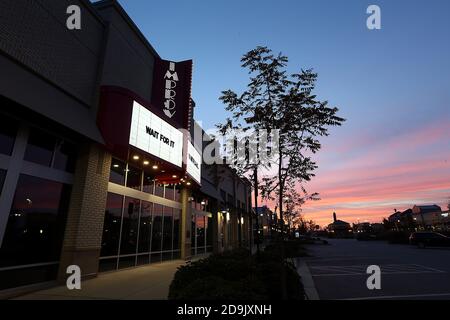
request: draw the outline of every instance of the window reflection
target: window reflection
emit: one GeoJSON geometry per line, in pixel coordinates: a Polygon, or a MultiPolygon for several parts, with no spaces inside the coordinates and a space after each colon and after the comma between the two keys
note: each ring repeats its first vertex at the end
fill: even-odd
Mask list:
{"type": "Polygon", "coordinates": [[[122,229],[121,240],[120,255],[136,253],[137,245],[137,240],[138,226],[140,206],[140,200],[135,199],[127,197],[125,199],[123,215],[122,216],[122,229]]]}
{"type": "Polygon", "coordinates": [[[172,243],[173,225],[173,221],[172,208],[168,207],[164,207],[163,228],[163,249],[164,251],[168,250],[172,250],[172,243]]]}
{"type": "Polygon", "coordinates": [[[123,162],[119,160],[113,158],[111,164],[110,174],[110,178],[109,181],[120,185],[124,185],[125,183],[125,176],[126,164],[123,162]]]}
{"type": "Polygon", "coordinates": [[[143,191],[150,194],[153,194],[155,181],[154,178],[154,176],[150,174],[144,172],[143,185],[143,191]]]}
{"type": "Polygon", "coordinates": [[[122,210],[123,196],[111,193],[108,193],[106,206],[105,213],[102,244],[101,252],[101,256],[114,256],[118,254],[118,249],[120,233],[122,210]]]}
{"type": "Polygon", "coordinates": [[[169,184],[170,185],[165,185],[165,189],[164,196],[165,198],[170,200],[174,200],[175,195],[174,194],[174,186],[169,184]]]}
{"type": "Polygon", "coordinates": [[[196,218],[196,229],[197,227],[196,233],[197,241],[196,241],[198,249],[199,248],[205,247],[205,217],[201,215],[197,215],[196,218]]]}
{"type": "Polygon", "coordinates": [[[152,215],[151,217],[152,209],[152,203],[146,201],[142,201],[141,215],[140,219],[139,236],[138,252],[142,253],[150,251],[151,231],[152,225],[152,215]]]}
{"type": "Polygon", "coordinates": [[[47,180],[22,174],[19,178],[13,202],[9,216],[2,246],[0,250],[0,267],[12,266],[48,262],[58,261],[60,255],[70,194],[70,186],[47,180]]]}
{"type": "Polygon", "coordinates": [[[155,252],[161,251],[162,243],[162,224],[163,210],[163,206],[154,203],[153,219],[152,238],[151,245],[151,249],[154,253],[155,252]]]}
{"type": "Polygon", "coordinates": [[[157,183],[156,181],[154,195],[158,196],[159,197],[164,197],[164,185],[160,183],[157,183]]]}
{"type": "Polygon", "coordinates": [[[127,179],[126,186],[133,189],[140,190],[141,190],[141,183],[142,171],[138,168],[129,165],[128,167],[127,174],[127,179]]]}
{"type": "Polygon", "coordinates": [[[180,202],[181,202],[181,186],[177,185],[175,187],[175,201],[180,202]]]}
{"type": "Polygon", "coordinates": [[[207,217],[206,224],[206,245],[208,246],[212,246],[213,238],[213,221],[212,217],[207,217]]]}
{"type": "Polygon", "coordinates": [[[180,224],[181,210],[177,209],[173,209],[173,225],[174,223],[173,230],[173,249],[175,250],[179,249],[180,233],[180,224]]]}

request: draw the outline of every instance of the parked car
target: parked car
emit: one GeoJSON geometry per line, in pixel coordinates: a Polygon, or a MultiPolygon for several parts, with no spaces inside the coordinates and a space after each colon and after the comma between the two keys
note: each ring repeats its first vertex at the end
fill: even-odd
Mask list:
{"type": "Polygon", "coordinates": [[[371,224],[361,224],[356,228],[355,238],[360,241],[365,240],[375,240],[379,239],[381,233],[377,228],[373,228],[371,224]]]}
{"type": "Polygon", "coordinates": [[[419,247],[423,248],[429,246],[440,246],[438,247],[446,246],[450,246],[450,237],[448,237],[439,233],[433,232],[415,232],[410,235],[410,236],[409,240],[410,244],[419,246],[419,247]]]}

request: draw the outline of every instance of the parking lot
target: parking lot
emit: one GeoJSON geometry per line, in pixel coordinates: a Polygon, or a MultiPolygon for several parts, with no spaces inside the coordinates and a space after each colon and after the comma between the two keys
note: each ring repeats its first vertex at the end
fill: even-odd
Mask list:
{"type": "Polygon", "coordinates": [[[359,241],[352,239],[329,239],[329,245],[312,245],[308,246],[311,257],[306,258],[306,264],[320,299],[355,299],[359,300],[372,299],[416,299],[420,300],[429,299],[450,299],[450,248],[432,248],[420,249],[414,246],[389,244],[383,241],[359,241]],[[381,290],[368,290],[366,283],[370,274],[365,273],[369,265],[378,265],[381,270],[381,290]]]}

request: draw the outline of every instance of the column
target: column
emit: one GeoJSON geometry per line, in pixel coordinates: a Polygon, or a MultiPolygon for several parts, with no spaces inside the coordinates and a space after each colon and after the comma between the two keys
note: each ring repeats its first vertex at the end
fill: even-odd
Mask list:
{"type": "Polygon", "coordinates": [[[69,208],[60,263],[60,267],[58,277],[58,281],[64,284],[67,278],[66,270],[68,265],[78,265],[81,269],[82,278],[87,278],[96,276],[98,272],[98,263],[101,247],[108,184],[111,161],[111,155],[105,151],[98,145],[94,143],[88,143],[80,147],[80,152],[77,163],[72,193],[69,208]]]}
{"type": "Polygon", "coordinates": [[[181,234],[180,238],[181,242],[180,244],[181,252],[181,259],[188,260],[191,258],[191,242],[192,236],[191,223],[192,215],[191,211],[191,207],[189,199],[191,195],[191,190],[183,186],[181,190],[181,203],[182,207],[181,218],[181,234]]]}

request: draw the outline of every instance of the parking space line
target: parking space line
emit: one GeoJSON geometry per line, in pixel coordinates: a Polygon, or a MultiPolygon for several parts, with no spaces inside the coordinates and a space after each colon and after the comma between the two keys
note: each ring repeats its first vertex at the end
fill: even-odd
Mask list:
{"type": "MultiPolygon", "coordinates": [[[[390,275],[409,274],[432,274],[437,272],[431,271],[420,271],[414,272],[416,271],[407,272],[409,271],[401,272],[403,271],[395,272],[383,272],[382,270],[381,274],[384,275],[390,275]]],[[[359,275],[363,275],[367,276],[367,273],[335,273],[333,274],[314,274],[311,276],[316,277],[321,277],[340,276],[348,276],[359,275]]]]}
{"type": "Polygon", "coordinates": [[[441,293],[437,294],[427,294],[407,295],[402,295],[382,296],[362,297],[351,298],[341,299],[336,299],[339,300],[370,300],[389,299],[400,299],[405,298],[403,299],[412,298],[425,298],[430,297],[428,298],[437,297],[445,297],[449,296],[450,298],[450,293],[441,293]]]}
{"type": "Polygon", "coordinates": [[[438,269],[425,266],[417,264],[414,264],[417,266],[431,270],[432,270],[438,273],[445,273],[447,272],[438,269]]]}
{"type": "MultiPolygon", "coordinates": [[[[328,276],[351,275],[359,275],[366,274],[366,269],[369,264],[365,265],[336,266],[310,266],[310,268],[313,272],[313,276],[328,276]]],[[[416,264],[388,264],[386,265],[380,265],[382,275],[383,274],[414,274],[437,273],[445,273],[445,271],[439,270],[437,269],[416,264]]]]}

